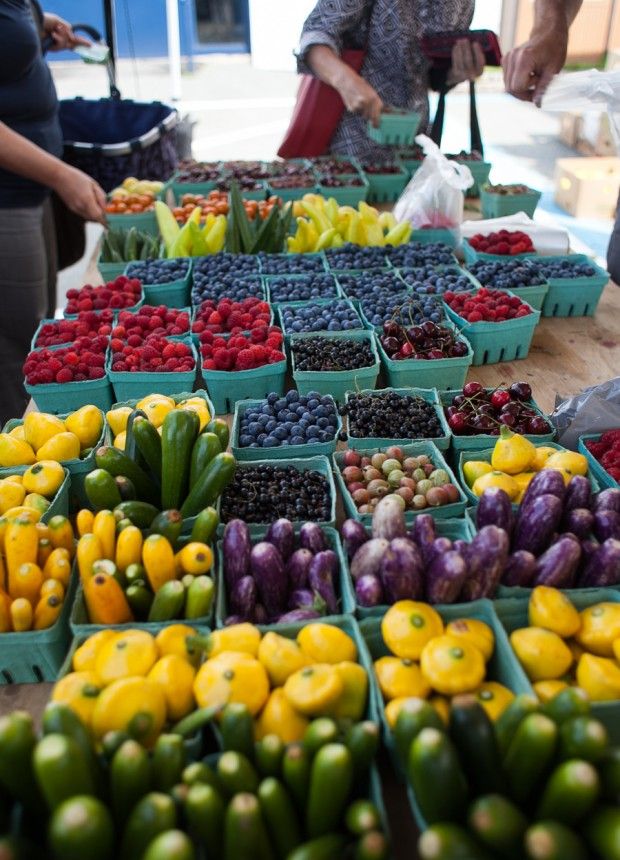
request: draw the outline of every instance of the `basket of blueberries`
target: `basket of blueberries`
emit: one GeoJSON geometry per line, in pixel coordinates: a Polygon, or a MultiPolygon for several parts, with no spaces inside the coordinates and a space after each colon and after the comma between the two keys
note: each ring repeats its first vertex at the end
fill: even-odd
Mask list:
{"type": "Polygon", "coordinates": [[[531,259],[508,259],[504,261],[478,260],[469,267],[472,274],[482,286],[514,292],[536,310],[541,310],[549,289],[549,284],[537,260],[531,259]]]}
{"type": "Polygon", "coordinates": [[[340,297],[340,291],[335,275],[323,273],[290,274],[270,276],[266,279],[267,285],[267,300],[272,304],[278,304],[290,302],[304,302],[319,299],[332,299],[340,297]]]}
{"type": "Polygon", "coordinates": [[[190,295],[191,269],[192,265],[191,259],[181,257],[172,259],[155,259],[130,263],[125,270],[125,275],[130,278],[139,278],[142,282],[146,304],[164,305],[173,308],[182,308],[188,306],[190,295]]]}
{"type": "Polygon", "coordinates": [[[583,253],[563,256],[538,258],[537,263],[549,283],[549,289],[542,308],[542,315],[546,317],[563,317],[592,316],[595,312],[602,293],[609,280],[609,274],[583,253]]]}
{"type": "Polygon", "coordinates": [[[341,335],[352,330],[364,329],[363,323],[352,302],[343,299],[317,300],[313,302],[296,302],[279,306],[278,311],[285,337],[290,340],[291,335],[325,332],[334,335],[341,335]]]}

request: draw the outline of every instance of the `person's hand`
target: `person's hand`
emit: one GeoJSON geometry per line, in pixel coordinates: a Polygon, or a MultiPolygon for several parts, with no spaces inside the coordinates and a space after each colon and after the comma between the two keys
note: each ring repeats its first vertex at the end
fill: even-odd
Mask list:
{"type": "Polygon", "coordinates": [[[87,221],[97,222],[102,224],[106,224],[106,195],[98,183],[85,173],[64,163],[62,169],[53,188],[70,209],[87,221]]]}
{"type": "Polygon", "coordinates": [[[342,98],[346,108],[349,112],[360,115],[372,123],[373,127],[378,127],[383,106],[382,100],[374,88],[352,69],[348,70],[337,88],[342,98]]]}
{"type": "Polygon", "coordinates": [[[45,13],[44,18],[43,27],[46,35],[52,38],[53,44],[49,50],[53,51],[70,50],[79,45],[88,46],[92,43],[89,40],[75,34],[72,29],[70,24],[63,19],[56,15],[51,13],[45,13]]]}
{"type": "Polygon", "coordinates": [[[502,63],[505,87],[510,94],[522,100],[532,101],[539,106],[543,95],[552,79],[562,68],[566,58],[568,39],[567,27],[566,30],[557,29],[538,35],[533,34],[528,41],[514,49],[504,56],[502,63]]]}
{"type": "Polygon", "coordinates": [[[481,76],[484,70],[485,62],[484,53],[479,43],[475,41],[471,42],[467,39],[459,39],[453,46],[450,70],[448,74],[448,85],[454,85],[466,81],[472,81],[481,76]]]}

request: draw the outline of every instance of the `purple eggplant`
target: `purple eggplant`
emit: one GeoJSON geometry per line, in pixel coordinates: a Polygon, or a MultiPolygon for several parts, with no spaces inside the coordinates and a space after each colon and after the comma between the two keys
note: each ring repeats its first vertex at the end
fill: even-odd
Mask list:
{"type": "Polygon", "coordinates": [[[254,611],[257,599],[257,590],[256,583],[252,575],[248,575],[243,577],[237,581],[231,590],[229,600],[230,608],[234,614],[241,616],[247,621],[252,621],[254,617],[254,611]]]}
{"type": "Polygon", "coordinates": [[[285,564],[293,553],[295,538],[293,524],[287,518],[280,518],[270,525],[265,538],[266,541],[274,545],[279,552],[285,564]]]}
{"type": "Polygon", "coordinates": [[[536,498],[542,495],[555,495],[562,503],[566,493],[566,486],[562,475],[559,471],[551,469],[543,469],[537,472],[529,483],[526,490],[519,509],[522,511],[536,498]]]}
{"type": "Polygon", "coordinates": [[[465,559],[468,567],[468,574],[462,590],[461,599],[468,601],[476,600],[485,597],[493,597],[499,584],[508,557],[509,547],[509,538],[505,531],[493,525],[484,527],[474,536],[465,559]]]}
{"type": "Polygon", "coordinates": [[[462,556],[458,552],[449,551],[435,557],[426,574],[426,600],[432,604],[456,603],[467,578],[468,570],[467,564],[462,556]]]}
{"type": "Polygon", "coordinates": [[[423,562],[417,546],[407,538],[393,538],[383,557],[380,574],[386,600],[390,604],[402,599],[418,599],[421,595],[423,588],[423,562]]]}
{"type": "Polygon", "coordinates": [[[601,510],[612,510],[620,513],[620,489],[614,488],[608,488],[598,493],[594,498],[594,508],[595,512],[601,510]]]}
{"type": "Polygon", "coordinates": [[[353,519],[347,519],[343,524],[340,531],[343,544],[349,560],[353,558],[360,546],[369,540],[369,536],[363,524],[353,519]]]}
{"type": "Polygon", "coordinates": [[[569,510],[565,509],[561,524],[563,532],[570,532],[575,535],[578,539],[583,540],[587,539],[591,533],[594,521],[594,516],[590,510],[586,508],[576,507],[569,510]]]}
{"type": "Polygon", "coordinates": [[[310,522],[306,522],[301,527],[299,535],[299,541],[300,547],[308,549],[314,554],[327,549],[327,544],[325,536],[321,528],[318,524],[310,522]]]}
{"type": "Polygon", "coordinates": [[[254,546],[251,552],[250,562],[252,573],[256,582],[259,596],[270,618],[280,614],[285,608],[289,589],[282,559],[277,549],[270,543],[263,541],[254,546]]]}
{"type": "Polygon", "coordinates": [[[436,536],[435,523],[433,517],[429,514],[419,514],[414,520],[413,524],[409,532],[409,536],[417,545],[421,553],[424,563],[427,564],[431,554],[432,546],[436,536]]]}
{"type": "Polygon", "coordinates": [[[222,547],[224,576],[227,588],[231,590],[237,581],[250,573],[250,559],[252,544],[249,529],[246,523],[239,519],[233,519],[225,525],[222,547]]]}
{"type": "Polygon", "coordinates": [[[389,546],[389,542],[385,539],[373,538],[362,545],[357,551],[350,565],[350,572],[353,579],[356,580],[361,576],[368,573],[378,575],[381,567],[382,560],[389,546]]]}
{"type": "Polygon", "coordinates": [[[299,609],[310,609],[318,611],[321,615],[326,614],[326,604],[322,597],[312,590],[306,589],[296,589],[289,594],[288,605],[288,611],[299,609]]]}
{"type": "Polygon", "coordinates": [[[571,588],[574,584],[575,576],[581,556],[581,549],[579,543],[572,538],[564,536],[545,551],[537,560],[534,585],[544,585],[557,588],[571,588]]]}
{"type": "Polygon", "coordinates": [[[579,583],[580,587],[601,587],[614,586],[620,584],[620,541],[609,537],[590,557],[579,583]]]}
{"type": "Polygon", "coordinates": [[[525,507],[521,506],[515,527],[513,538],[513,550],[524,549],[538,556],[549,546],[553,533],[557,531],[562,515],[562,503],[556,495],[548,494],[543,494],[535,497],[525,507]]]}
{"type": "Polygon", "coordinates": [[[606,510],[604,509],[595,511],[594,518],[593,531],[595,536],[601,543],[608,538],[620,539],[620,513],[613,510],[606,510]]]}
{"type": "Polygon", "coordinates": [[[467,551],[469,545],[466,540],[459,539],[455,539],[452,544],[452,549],[460,553],[464,557],[467,551]]]}
{"type": "Polygon", "coordinates": [[[430,566],[436,557],[452,550],[453,546],[451,539],[442,536],[435,538],[432,545],[429,549],[425,566],[427,568],[430,566]]]}
{"type": "Polygon", "coordinates": [[[384,604],[384,596],[383,589],[380,578],[373,574],[365,574],[358,579],[355,585],[356,603],[362,607],[372,607],[384,604]]]}
{"type": "Polygon", "coordinates": [[[480,497],[476,512],[476,524],[479,529],[487,525],[494,525],[503,529],[509,534],[511,533],[513,522],[512,504],[509,495],[502,489],[498,487],[492,487],[485,490],[480,497]]]}
{"type": "Polygon", "coordinates": [[[392,494],[381,499],[376,506],[372,518],[372,536],[375,538],[383,538],[389,540],[406,535],[406,528],[403,501],[400,497],[392,494]]]}
{"type": "Polygon", "coordinates": [[[291,623],[316,619],[321,617],[318,611],[311,609],[297,609],[280,615],[277,619],[278,623],[291,623]]]}
{"type": "Polygon", "coordinates": [[[580,475],[574,475],[570,480],[567,486],[564,501],[564,511],[566,512],[577,508],[590,509],[592,505],[592,500],[591,483],[587,477],[580,475]]]}
{"type": "Polygon", "coordinates": [[[230,626],[245,622],[247,619],[241,616],[237,615],[228,615],[224,620],[224,626],[230,626]]]}
{"type": "Polygon", "coordinates": [[[253,618],[255,624],[267,624],[270,620],[266,610],[263,604],[257,603],[254,609],[254,620],[253,618]]]}
{"type": "Polygon", "coordinates": [[[334,583],[339,569],[338,557],[334,551],[330,549],[316,554],[311,563],[308,575],[309,586],[321,596],[325,602],[329,614],[336,614],[338,610],[338,601],[336,596],[334,583]]]}
{"type": "Polygon", "coordinates": [[[313,558],[312,552],[307,549],[303,548],[295,551],[288,560],[286,567],[286,577],[288,581],[290,590],[305,588],[307,584],[309,568],[313,558]]]}
{"type": "Polygon", "coordinates": [[[530,587],[533,581],[536,571],[536,559],[534,555],[526,550],[518,550],[510,555],[507,560],[502,575],[501,582],[504,586],[513,587],[517,586],[524,587],[530,587]]]}

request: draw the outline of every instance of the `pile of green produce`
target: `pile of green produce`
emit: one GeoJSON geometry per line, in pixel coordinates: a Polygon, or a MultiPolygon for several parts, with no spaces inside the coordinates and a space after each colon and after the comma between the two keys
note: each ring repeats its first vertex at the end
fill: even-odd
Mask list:
{"type": "Polygon", "coordinates": [[[159,238],[132,227],[128,230],[118,229],[119,230],[109,229],[103,234],[100,257],[100,263],[120,263],[141,260],[155,259],[161,256],[161,246],[159,238]]]}
{"type": "Polygon", "coordinates": [[[589,700],[579,688],[566,688],[544,705],[525,693],[515,698],[494,725],[473,696],[458,696],[452,702],[447,728],[429,703],[415,699],[400,713],[395,726],[395,742],[406,757],[408,778],[421,816],[428,826],[418,841],[421,860],[512,860],[588,860],[595,857],[610,860],[620,859],[620,749],[611,745],[604,725],[591,716],[589,700]]]}

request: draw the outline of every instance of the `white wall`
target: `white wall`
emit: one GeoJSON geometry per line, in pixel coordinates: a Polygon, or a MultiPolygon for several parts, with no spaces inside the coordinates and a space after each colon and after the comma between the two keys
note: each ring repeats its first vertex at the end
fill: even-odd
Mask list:
{"type": "Polygon", "coordinates": [[[316,0],[249,0],[252,63],[254,67],[261,69],[291,71],[295,71],[295,62],[292,52],[297,45],[303,22],[315,5],[316,0]]]}
{"type": "Polygon", "coordinates": [[[474,16],[472,23],[472,29],[488,29],[492,30],[499,35],[502,9],[503,3],[498,0],[476,0],[474,16]]]}

